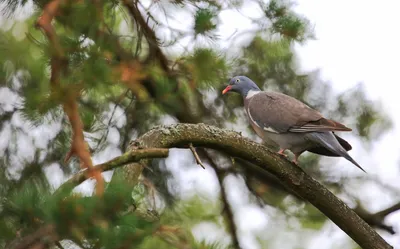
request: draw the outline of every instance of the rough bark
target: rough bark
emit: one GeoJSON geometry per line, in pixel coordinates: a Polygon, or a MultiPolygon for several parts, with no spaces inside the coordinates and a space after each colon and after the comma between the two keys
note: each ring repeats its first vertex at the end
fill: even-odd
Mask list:
{"type": "MultiPolygon", "coordinates": [[[[327,189],[308,175],[299,167],[295,165],[273,152],[269,151],[266,147],[247,138],[243,137],[238,133],[203,124],[175,124],[177,125],[155,127],[136,140],[133,144],[133,149],[142,148],[188,148],[190,143],[197,147],[203,147],[215,149],[236,157],[246,160],[256,165],[277,177],[284,187],[312,204],[322,212],[363,248],[367,249],[372,248],[376,249],[393,248],[373,229],[350,208],[327,189]]],[[[131,171],[137,173],[138,168],[137,165],[132,164],[118,170],[131,171]]]]}

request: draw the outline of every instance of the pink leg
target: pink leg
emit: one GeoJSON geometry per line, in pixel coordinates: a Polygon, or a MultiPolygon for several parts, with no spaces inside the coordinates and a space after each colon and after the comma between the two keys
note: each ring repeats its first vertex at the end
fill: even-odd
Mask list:
{"type": "Polygon", "coordinates": [[[285,157],[287,157],[286,153],[285,155],[284,153],[286,149],[281,149],[276,153],[285,157]]]}
{"type": "Polygon", "coordinates": [[[295,164],[298,165],[298,159],[300,155],[301,154],[294,154],[294,159],[291,161],[295,164]]]}

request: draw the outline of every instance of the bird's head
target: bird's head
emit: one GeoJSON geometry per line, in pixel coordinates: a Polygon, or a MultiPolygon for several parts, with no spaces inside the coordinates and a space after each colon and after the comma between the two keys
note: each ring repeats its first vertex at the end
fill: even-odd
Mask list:
{"type": "Polygon", "coordinates": [[[256,91],[260,91],[259,87],[249,78],[245,76],[235,76],[229,81],[229,85],[222,91],[222,94],[224,94],[231,91],[236,92],[240,94],[244,97],[246,97],[249,91],[252,90],[256,91]]]}

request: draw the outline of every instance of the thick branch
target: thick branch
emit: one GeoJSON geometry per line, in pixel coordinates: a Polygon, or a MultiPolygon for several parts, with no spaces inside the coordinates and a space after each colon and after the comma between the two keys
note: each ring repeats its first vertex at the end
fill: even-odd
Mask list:
{"type": "MultiPolygon", "coordinates": [[[[171,147],[186,148],[191,143],[195,146],[201,146],[216,149],[224,152],[232,156],[241,158],[257,165],[277,177],[286,188],[291,190],[301,197],[307,200],[328,217],[363,248],[393,248],[383,240],[381,236],[375,231],[351,209],[327,189],[304,172],[301,168],[294,165],[285,159],[270,151],[266,147],[247,138],[242,137],[239,133],[225,130],[215,127],[202,124],[178,124],[165,127],[156,127],[149,131],[137,140],[135,144],[141,147],[173,148],[171,147]]],[[[130,166],[126,166],[128,171],[130,166]]]]}
{"type": "MultiPolygon", "coordinates": [[[[239,161],[245,171],[245,175],[252,178],[267,184],[277,190],[287,192],[285,193],[290,194],[300,200],[305,201],[305,200],[295,193],[289,189],[284,188],[279,180],[275,176],[268,172],[247,161],[238,158],[238,163],[239,161]]],[[[359,216],[371,226],[377,228],[384,230],[393,235],[396,233],[396,232],[392,226],[385,224],[385,217],[393,212],[400,210],[400,202],[390,207],[381,211],[374,213],[370,213],[366,210],[359,206],[353,209],[359,216]]],[[[254,195],[266,201],[264,197],[253,190],[248,186],[254,195]]]]}

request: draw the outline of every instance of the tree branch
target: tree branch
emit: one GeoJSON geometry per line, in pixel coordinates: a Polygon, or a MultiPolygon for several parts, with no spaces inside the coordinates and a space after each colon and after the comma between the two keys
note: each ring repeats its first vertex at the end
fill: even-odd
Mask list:
{"type": "Polygon", "coordinates": [[[395,204],[392,206],[376,213],[372,215],[380,216],[378,217],[384,217],[396,211],[400,210],[400,202],[396,204],[395,204]]]}
{"type": "Polygon", "coordinates": [[[226,218],[228,229],[232,237],[232,243],[234,248],[241,249],[241,248],[238,236],[237,229],[234,219],[234,214],[231,206],[228,199],[226,187],[224,185],[224,180],[226,176],[226,172],[220,169],[213,159],[206,150],[203,150],[205,155],[207,158],[210,164],[213,168],[217,177],[221,190],[221,197],[224,207],[223,205],[223,210],[226,214],[226,218]]]}
{"type": "MultiPolygon", "coordinates": [[[[307,201],[291,190],[284,187],[279,180],[279,179],[270,173],[245,160],[238,158],[237,160],[242,166],[244,170],[245,175],[251,179],[252,178],[256,180],[267,184],[267,185],[272,187],[276,190],[285,192],[291,195],[296,198],[300,201],[307,201]]],[[[384,230],[393,235],[396,233],[392,226],[385,224],[384,221],[385,217],[391,213],[400,210],[400,202],[390,207],[381,211],[372,214],[360,206],[353,209],[357,214],[359,216],[371,226],[384,230]]],[[[255,191],[252,191],[251,186],[248,185],[250,190],[256,197],[260,198],[268,204],[264,197],[255,191]]]]}
{"type": "Polygon", "coordinates": [[[123,0],[122,2],[128,10],[131,16],[138,26],[140,30],[144,35],[148,43],[149,47],[149,53],[150,51],[149,58],[154,56],[158,61],[161,67],[165,72],[169,72],[168,60],[158,45],[159,43],[155,33],[148,25],[146,21],[140,12],[136,2],[128,0],[123,0]]]}
{"type": "Polygon", "coordinates": [[[59,7],[66,1],[62,0],[53,0],[46,4],[41,15],[36,22],[36,27],[41,29],[44,33],[49,41],[53,50],[50,63],[51,69],[50,83],[53,97],[61,100],[65,112],[70,122],[72,129],[72,142],[70,151],[66,155],[65,161],[68,161],[71,156],[76,155],[80,160],[80,164],[82,168],[88,168],[91,176],[95,177],[97,182],[96,189],[97,194],[101,195],[104,189],[104,180],[102,177],[100,172],[93,170],[93,165],[89,149],[84,139],[83,128],[83,124],[79,114],[77,98],[80,94],[80,89],[63,89],[60,84],[62,73],[67,71],[68,65],[68,60],[65,56],[65,52],[61,45],[55,30],[51,23],[55,17],[59,14],[59,7]]]}
{"type": "MultiPolygon", "coordinates": [[[[323,213],[337,225],[364,249],[374,248],[393,248],[373,229],[351,209],[327,189],[308,175],[300,168],[273,152],[269,151],[266,147],[247,138],[242,137],[239,133],[225,130],[216,127],[203,124],[176,124],[176,125],[156,127],[150,130],[134,142],[142,148],[171,148],[175,147],[180,148],[187,148],[187,145],[191,143],[195,146],[199,146],[206,147],[222,151],[232,156],[241,158],[248,161],[269,172],[279,179],[284,187],[291,190],[302,198],[307,200],[323,213]]],[[[124,170],[128,170],[136,165],[127,165],[124,170]]]]}
{"type": "Polygon", "coordinates": [[[7,248],[14,249],[43,249],[50,248],[50,244],[51,246],[59,238],[55,230],[55,226],[51,224],[49,224],[38,229],[33,233],[12,242],[7,248]]]}
{"type": "Polygon", "coordinates": [[[396,211],[400,210],[400,202],[399,202],[385,209],[375,213],[370,213],[362,207],[358,206],[354,209],[357,214],[369,224],[374,227],[376,227],[386,231],[391,234],[394,235],[396,232],[393,227],[384,223],[384,220],[386,216],[396,211]]]}
{"type": "MultiPolygon", "coordinates": [[[[93,167],[100,172],[108,171],[109,170],[123,166],[129,163],[137,162],[143,159],[154,158],[160,158],[167,157],[169,153],[169,149],[161,148],[148,148],[144,149],[140,149],[132,150],[105,163],[99,164],[93,167]]],[[[78,185],[87,179],[86,175],[88,170],[86,169],[76,174],[62,185],[61,185],[57,191],[63,189],[68,186],[71,187],[78,185]]]]}

